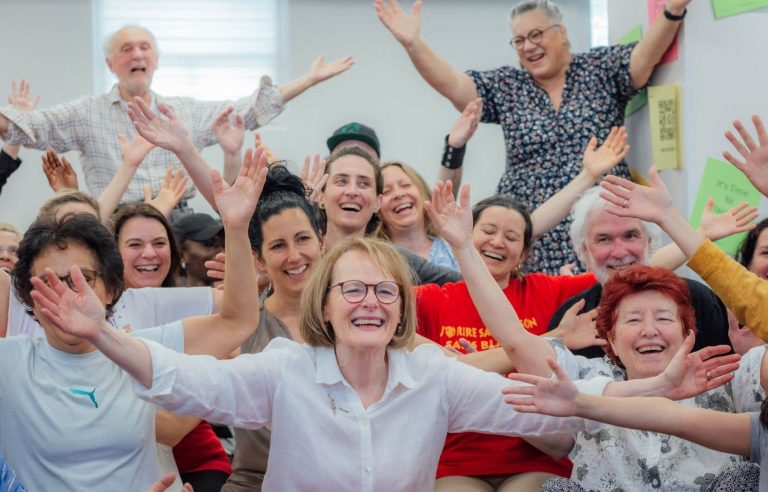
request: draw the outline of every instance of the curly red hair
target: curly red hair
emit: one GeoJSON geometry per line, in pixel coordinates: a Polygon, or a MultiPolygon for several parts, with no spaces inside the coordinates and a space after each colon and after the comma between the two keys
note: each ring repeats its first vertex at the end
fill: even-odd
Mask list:
{"type": "MultiPolygon", "coordinates": [[[[612,275],[603,288],[596,321],[596,328],[601,337],[612,340],[620,302],[629,295],[646,291],[657,291],[674,302],[677,306],[679,319],[682,325],[682,336],[687,336],[691,331],[696,332],[696,321],[690,293],[687,283],[670,270],[643,265],[634,265],[612,275]]],[[[605,346],[606,353],[614,363],[621,364],[610,344],[605,346]]]]}

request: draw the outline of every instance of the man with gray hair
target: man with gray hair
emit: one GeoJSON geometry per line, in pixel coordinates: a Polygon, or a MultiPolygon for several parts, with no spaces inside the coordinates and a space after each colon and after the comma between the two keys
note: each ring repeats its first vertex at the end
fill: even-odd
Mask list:
{"type": "MultiPolygon", "coordinates": [[[[269,122],[283,110],[284,104],[314,85],[347,70],[353,64],[350,57],[327,63],[320,56],[312,65],[306,74],[284,85],[274,87],[269,77],[263,77],[260,86],[252,94],[234,101],[208,102],[185,97],[163,97],[151,91],[151,83],[158,64],[158,49],[155,37],[148,29],[131,24],[118,30],[105,42],[104,51],[107,65],[119,80],[109,93],[98,96],[90,96],[49,108],[25,113],[9,106],[0,108],[0,137],[8,143],[40,149],[52,148],[60,153],[75,149],[80,151],[87,185],[91,194],[98,196],[108,185],[120,166],[121,158],[119,135],[134,136],[136,132],[127,111],[127,102],[139,97],[156,111],[158,103],[165,103],[186,124],[191,138],[198,150],[217,143],[213,130],[214,122],[219,114],[230,105],[234,107],[234,112],[243,116],[245,127],[252,130],[269,122]]],[[[160,189],[168,167],[180,168],[181,164],[171,152],[158,148],[148,151],[123,197],[125,201],[143,200],[143,186],[151,185],[153,196],[160,189]]]]}
{"type": "MultiPolygon", "coordinates": [[[[615,272],[620,271],[633,264],[647,264],[654,251],[659,247],[661,240],[661,231],[655,224],[632,218],[616,216],[606,211],[608,203],[599,196],[601,187],[593,187],[582,195],[572,208],[572,219],[570,234],[574,249],[582,263],[598,278],[598,284],[567,300],[552,316],[549,327],[550,331],[558,327],[566,314],[577,302],[584,301],[584,305],[578,312],[581,322],[594,322],[602,291],[602,287],[615,272]]],[[[721,300],[706,285],[691,279],[684,278],[688,285],[691,294],[697,325],[696,341],[693,351],[716,345],[729,345],[727,312],[721,300]]],[[[606,354],[598,345],[571,351],[586,357],[602,357],[606,354]]]]}

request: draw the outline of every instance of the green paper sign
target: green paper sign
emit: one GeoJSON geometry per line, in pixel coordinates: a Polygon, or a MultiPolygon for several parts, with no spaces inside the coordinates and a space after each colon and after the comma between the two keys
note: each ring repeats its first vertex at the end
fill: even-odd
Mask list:
{"type": "Polygon", "coordinates": [[[768,0],[712,0],[715,17],[719,19],[725,17],[739,14],[758,9],[768,7],[768,0]]]}
{"type": "MultiPolygon", "coordinates": [[[[708,198],[712,198],[716,201],[712,213],[719,214],[724,213],[740,203],[745,201],[753,206],[757,206],[761,195],[759,191],[755,189],[742,172],[730,164],[713,158],[709,158],[704,171],[690,219],[691,225],[695,228],[699,228],[701,216],[708,198]]],[[[718,247],[733,257],[746,233],[739,233],[714,242],[718,247]]]]}
{"type": "Polygon", "coordinates": [[[630,31],[619,39],[618,44],[624,45],[629,44],[635,42],[639,42],[642,38],[642,25],[638,25],[630,31]]]}

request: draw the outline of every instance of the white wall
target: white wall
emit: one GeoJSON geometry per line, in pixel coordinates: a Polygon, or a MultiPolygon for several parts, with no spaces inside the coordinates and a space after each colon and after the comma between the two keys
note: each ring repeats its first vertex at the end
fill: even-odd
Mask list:
{"type": "MultiPolygon", "coordinates": [[[[400,47],[379,22],[369,0],[291,0],[287,5],[288,46],[285,73],[288,78],[302,74],[317,55],[324,54],[328,60],[352,53],[357,63],[348,73],[313,89],[290,103],[284,114],[262,131],[263,138],[278,154],[299,165],[308,152],[326,152],[325,140],[337,126],[356,120],[374,127],[382,141],[383,159],[401,159],[417,167],[431,183],[437,174],[444,138],[457,114],[453,107],[420,79],[400,47]]],[[[0,76],[0,96],[10,89],[11,80],[23,77],[30,79],[35,93],[42,93],[41,108],[94,92],[92,81],[93,51],[103,40],[92,40],[90,0],[3,0],[0,4],[0,45],[4,46],[0,76]]],[[[422,33],[432,47],[458,69],[488,69],[511,63],[518,63],[509,42],[508,12],[515,2],[496,0],[430,0],[424,5],[422,33]]],[[[0,198],[0,217],[25,228],[32,220],[38,207],[50,194],[39,166],[39,151],[23,150],[24,165],[9,181],[0,198]]],[[[483,125],[469,146],[466,159],[465,181],[472,184],[476,199],[493,193],[504,166],[503,136],[497,125],[483,125]]],[[[585,0],[560,0],[574,51],[583,51],[589,48],[589,2],[585,0]]],[[[212,162],[220,163],[220,152],[212,147],[203,154],[212,162]]],[[[203,199],[194,199],[195,209],[207,210],[203,199]]],[[[77,161],[75,151],[67,155],[77,161]]]]}

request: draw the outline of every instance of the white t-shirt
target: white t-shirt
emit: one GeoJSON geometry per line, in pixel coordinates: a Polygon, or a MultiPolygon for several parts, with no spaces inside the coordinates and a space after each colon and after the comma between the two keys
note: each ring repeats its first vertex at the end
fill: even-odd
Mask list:
{"type": "MultiPolygon", "coordinates": [[[[80,355],[61,352],[51,347],[45,339],[31,339],[24,335],[0,340],[0,427],[0,452],[28,491],[78,491],[111,489],[143,491],[164,473],[158,462],[155,440],[155,406],[137,398],[131,389],[129,376],[98,351],[80,355]]],[[[178,322],[169,325],[143,330],[139,336],[156,341],[172,350],[184,351],[184,336],[182,324],[178,322]]]]}
{"type": "MultiPolygon", "coordinates": [[[[207,287],[153,288],[126,289],[115,306],[111,320],[114,326],[120,328],[130,325],[132,330],[140,330],[166,324],[192,316],[211,314],[213,305],[212,289],[207,287]]],[[[27,313],[27,308],[18,298],[11,284],[8,314],[8,327],[7,336],[26,334],[33,338],[44,338],[44,331],[32,315],[27,313]]]]}

